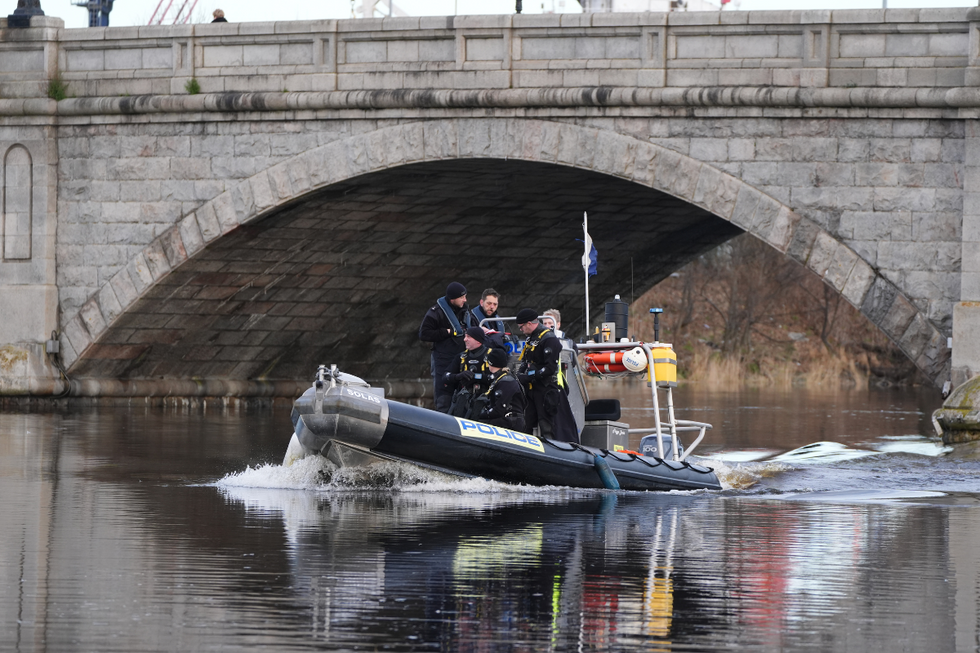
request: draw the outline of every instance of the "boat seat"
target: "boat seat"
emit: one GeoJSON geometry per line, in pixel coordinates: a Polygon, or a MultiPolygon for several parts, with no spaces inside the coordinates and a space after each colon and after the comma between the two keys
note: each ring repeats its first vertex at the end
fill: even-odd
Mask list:
{"type": "Polygon", "coordinates": [[[621,407],[619,399],[596,399],[589,402],[585,408],[585,421],[599,421],[603,420],[614,421],[618,421],[621,416],[621,407]]]}

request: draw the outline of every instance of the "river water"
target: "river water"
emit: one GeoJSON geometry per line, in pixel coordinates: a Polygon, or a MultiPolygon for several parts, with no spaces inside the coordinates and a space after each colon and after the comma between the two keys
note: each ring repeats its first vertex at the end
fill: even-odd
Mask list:
{"type": "MultiPolygon", "coordinates": [[[[68,412],[0,414],[0,651],[352,651],[975,651],[980,643],[980,464],[973,447],[945,448],[935,439],[929,415],[942,401],[933,390],[866,390],[823,393],[801,389],[722,392],[682,388],[675,393],[679,417],[715,424],[699,454],[718,470],[726,489],[719,492],[641,493],[517,487],[477,480],[454,480],[395,465],[363,476],[338,474],[325,484],[318,459],[279,466],[291,431],[287,412],[178,411],[123,408],[68,412]]],[[[609,388],[631,399],[624,416],[634,427],[652,424],[652,412],[641,407],[646,392],[641,386],[609,388]]]]}

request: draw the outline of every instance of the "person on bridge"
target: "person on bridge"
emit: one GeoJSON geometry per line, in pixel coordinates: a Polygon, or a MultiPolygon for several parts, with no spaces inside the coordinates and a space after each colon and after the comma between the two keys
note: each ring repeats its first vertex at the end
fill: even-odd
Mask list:
{"type": "Polygon", "coordinates": [[[444,412],[448,411],[452,397],[451,391],[447,390],[444,384],[444,377],[458,354],[465,349],[463,338],[465,329],[472,325],[472,315],[466,302],[466,289],[462,284],[454,281],[448,285],[445,296],[438,299],[435,304],[426,312],[419,329],[419,340],[430,343],[432,351],[430,361],[435,405],[435,409],[444,412]]]}
{"type": "Polygon", "coordinates": [[[474,399],[482,394],[488,385],[490,373],[486,361],[486,355],[491,350],[487,345],[487,336],[481,327],[473,326],[466,329],[464,337],[465,350],[457,356],[449,370],[444,374],[444,383],[448,391],[452,392],[452,399],[448,412],[452,415],[469,419],[474,417],[474,399]]]}
{"type": "Polygon", "coordinates": [[[496,317],[499,304],[499,293],[493,288],[484,289],[479,305],[472,309],[475,324],[483,327],[488,336],[491,345],[500,348],[505,348],[504,340],[506,329],[504,322],[500,320],[493,320],[483,323],[484,319],[496,317]]]}
{"type": "Polygon", "coordinates": [[[551,330],[540,324],[537,310],[525,308],[520,310],[515,318],[519,328],[526,338],[521,354],[517,377],[528,391],[528,399],[525,415],[525,425],[529,430],[537,426],[541,437],[570,442],[579,442],[578,432],[564,387],[565,381],[560,362],[562,343],[551,330]]]}
{"type": "Polygon", "coordinates": [[[486,358],[491,377],[489,386],[482,397],[485,403],[476,419],[485,423],[521,432],[525,431],[524,415],[527,404],[527,399],[522,385],[508,367],[509,356],[505,350],[495,348],[488,352],[486,358]]]}
{"type": "Polygon", "coordinates": [[[225,17],[223,10],[219,9],[215,9],[213,13],[213,19],[211,23],[228,22],[225,17]]]}

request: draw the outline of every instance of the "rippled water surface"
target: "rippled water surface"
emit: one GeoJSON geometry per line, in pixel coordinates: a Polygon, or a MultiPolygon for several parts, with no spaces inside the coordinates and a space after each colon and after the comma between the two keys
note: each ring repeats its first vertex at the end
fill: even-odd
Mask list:
{"type": "MultiPolygon", "coordinates": [[[[721,492],[637,493],[518,487],[483,481],[445,478],[407,466],[388,465],[368,474],[336,473],[328,483],[316,458],[279,466],[291,431],[287,412],[238,413],[210,410],[202,414],[120,408],[68,413],[0,413],[0,621],[0,651],[388,650],[393,651],[974,651],[980,640],[980,463],[972,447],[945,448],[934,438],[929,415],[941,400],[932,390],[707,392],[683,387],[676,392],[678,416],[715,424],[699,454],[717,469],[727,489],[721,492]]],[[[653,424],[642,387],[619,387],[633,405],[623,415],[634,427],[653,424]]]]}

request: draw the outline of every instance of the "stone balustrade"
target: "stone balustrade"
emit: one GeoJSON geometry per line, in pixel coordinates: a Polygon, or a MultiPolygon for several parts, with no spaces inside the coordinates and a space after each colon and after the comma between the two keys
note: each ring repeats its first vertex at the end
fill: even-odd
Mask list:
{"type": "Polygon", "coordinates": [[[34,19],[39,28],[21,37],[8,30],[0,51],[0,98],[43,98],[47,88],[36,81],[58,76],[68,85],[69,95],[76,98],[185,94],[188,81],[196,78],[202,93],[533,89],[601,86],[627,88],[770,87],[813,88],[949,89],[975,84],[976,47],[969,36],[979,25],[968,21],[968,8],[939,9],[548,15],[431,17],[64,29],[57,18],[34,19]]]}

